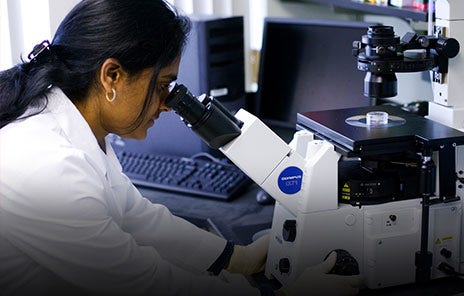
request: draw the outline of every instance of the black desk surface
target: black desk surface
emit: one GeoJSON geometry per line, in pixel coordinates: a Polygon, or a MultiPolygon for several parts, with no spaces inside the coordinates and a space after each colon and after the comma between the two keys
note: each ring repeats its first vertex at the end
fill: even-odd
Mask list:
{"type": "MultiPolygon", "coordinates": [[[[259,186],[253,184],[241,195],[230,201],[226,201],[202,198],[162,191],[157,191],[145,188],[139,188],[142,195],[154,203],[162,204],[166,206],[175,214],[179,216],[184,217],[193,222],[209,219],[216,225],[223,236],[227,239],[232,240],[240,244],[247,244],[251,242],[253,234],[261,230],[270,228],[272,220],[274,205],[261,205],[256,202],[255,196],[259,186]]],[[[456,278],[444,278],[442,279],[434,280],[422,286],[418,286],[414,284],[410,284],[374,290],[361,290],[360,295],[369,296],[373,295],[378,296],[404,296],[408,295],[443,296],[459,295],[464,296],[464,279],[456,278]]],[[[266,278],[263,275],[259,275],[253,279],[263,280],[266,278]]]]}
{"type": "Polygon", "coordinates": [[[217,200],[178,194],[165,191],[157,191],[139,187],[141,194],[154,203],[162,204],[168,207],[172,213],[178,216],[183,217],[195,224],[194,222],[209,219],[218,228],[220,232],[226,239],[231,240],[238,244],[246,244],[251,243],[253,234],[264,229],[268,229],[271,227],[274,205],[261,205],[257,203],[255,197],[259,187],[253,183],[244,193],[229,201],[217,200]]]}

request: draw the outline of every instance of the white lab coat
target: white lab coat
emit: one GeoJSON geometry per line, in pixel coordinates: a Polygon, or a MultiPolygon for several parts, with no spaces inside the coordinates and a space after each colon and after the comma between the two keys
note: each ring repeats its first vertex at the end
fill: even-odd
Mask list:
{"type": "Polygon", "coordinates": [[[121,172],[121,167],[108,141],[106,154],[102,152],[86,121],[59,88],[54,88],[49,96],[48,106],[42,113],[10,124],[0,130],[0,296],[34,291],[34,295],[50,295],[52,290],[68,293],[70,286],[74,292],[79,288],[99,293],[136,295],[140,294],[161,295],[219,295],[257,293],[255,289],[245,287],[240,291],[236,291],[219,278],[206,275],[206,269],[218,258],[225,246],[225,240],[172,215],[166,207],[152,203],[143,198],[127,177],[121,172]]]}

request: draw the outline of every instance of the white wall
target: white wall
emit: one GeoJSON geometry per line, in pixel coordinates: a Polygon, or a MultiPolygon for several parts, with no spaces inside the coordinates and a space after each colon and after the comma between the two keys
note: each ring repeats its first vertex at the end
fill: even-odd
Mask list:
{"type": "Polygon", "coordinates": [[[0,71],[7,68],[11,67],[12,63],[10,41],[10,32],[8,20],[8,13],[7,1],[0,0],[0,71]]]}
{"type": "Polygon", "coordinates": [[[40,43],[44,40],[50,39],[50,32],[48,22],[49,17],[48,10],[48,0],[8,0],[8,15],[10,34],[11,50],[12,62],[15,64],[19,62],[21,57],[27,59],[28,53],[32,50],[35,45],[40,43]]]}
{"type": "Polygon", "coordinates": [[[27,60],[28,53],[32,50],[35,45],[40,43],[44,40],[51,40],[59,23],[74,5],[81,0],[2,0],[0,8],[1,17],[0,24],[1,28],[0,33],[1,42],[0,47],[0,61],[1,69],[6,69],[22,61],[21,58],[27,60]]]}
{"type": "Polygon", "coordinates": [[[50,31],[53,37],[54,33],[55,35],[56,30],[60,23],[68,12],[78,3],[81,1],[79,0],[49,0],[50,14],[50,31]]]}

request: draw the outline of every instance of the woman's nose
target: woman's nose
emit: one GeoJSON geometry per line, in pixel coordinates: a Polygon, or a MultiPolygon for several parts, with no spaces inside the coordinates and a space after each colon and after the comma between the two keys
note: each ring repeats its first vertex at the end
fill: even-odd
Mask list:
{"type": "Polygon", "coordinates": [[[165,100],[167,96],[167,94],[162,101],[161,105],[160,106],[160,110],[163,112],[168,112],[172,110],[172,107],[171,109],[168,105],[167,106],[165,102],[166,102],[165,100]]]}

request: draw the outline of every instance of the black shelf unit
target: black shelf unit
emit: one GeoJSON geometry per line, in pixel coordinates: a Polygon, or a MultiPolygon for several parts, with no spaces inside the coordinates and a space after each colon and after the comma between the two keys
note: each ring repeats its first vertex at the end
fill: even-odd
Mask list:
{"type": "MultiPolygon", "coordinates": [[[[415,21],[428,21],[428,12],[417,9],[409,8],[400,8],[389,6],[382,6],[366,3],[359,2],[350,0],[299,0],[298,2],[308,2],[324,4],[336,6],[342,8],[350,9],[367,13],[387,15],[415,21]]],[[[295,0],[281,0],[288,2],[296,2],[295,0]]]]}

